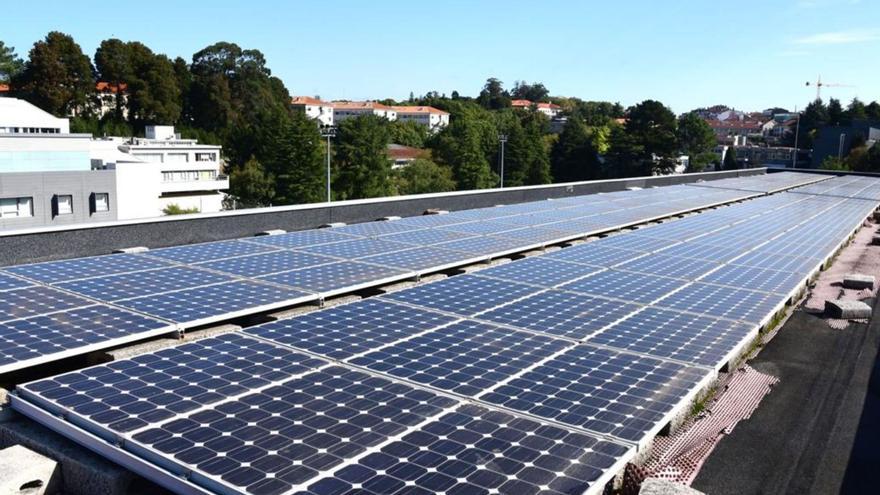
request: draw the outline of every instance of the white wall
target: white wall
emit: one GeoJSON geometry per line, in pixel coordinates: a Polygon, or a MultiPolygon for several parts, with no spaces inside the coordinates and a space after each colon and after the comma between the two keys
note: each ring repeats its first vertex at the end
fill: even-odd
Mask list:
{"type": "Polygon", "coordinates": [[[161,169],[161,164],[143,163],[117,163],[114,167],[116,171],[117,203],[117,215],[119,219],[130,219],[155,217],[163,215],[158,200],[161,193],[160,188],[162,178],[161,169]]]}

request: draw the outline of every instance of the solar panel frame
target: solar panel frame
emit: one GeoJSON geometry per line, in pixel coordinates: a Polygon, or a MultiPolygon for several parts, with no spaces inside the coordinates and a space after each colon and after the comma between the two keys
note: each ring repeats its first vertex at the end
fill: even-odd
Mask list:
{"type": "Polygon", "coordinates": [[[377,265],[388,266],[415,272],[419,274],[429,272],[441,271],[446,269],[474,263],[484,260],[486,256],[476,256],[464,259],[461,252],[426,246],[418,246],[410,249],[360,258],[360,261],[377,265]]]}
{"type": "Polygon", "coordinates": [[[33,286],[34,283],[23,278],[15,276],[11,274],[4,273],[0,270],[0,292],[7,290],[24,288],[33,286]]]}
{"type": "Polygon", "coordinates": [[[268,246],[280,248],[300,248],[350,240],[358,239],[363,237],[335,231],[328,228],[317,229],[289,232],[282,234],[262,236],[257,236],[241,240],[247,242],[268,246]]]}

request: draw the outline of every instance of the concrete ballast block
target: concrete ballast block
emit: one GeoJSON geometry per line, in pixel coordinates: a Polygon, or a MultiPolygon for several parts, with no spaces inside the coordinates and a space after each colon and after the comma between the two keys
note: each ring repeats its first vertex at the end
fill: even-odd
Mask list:
{"type": "Polygon", "coordinates": [[[257,236],[271,236],[276,235],[285,234],[287,231],[283,229],[271,229],[263,231],[262,231],[254,235],[257,236]]]}
{"type": "Polygon", "coordinates": [[[0,450],[0,493],[9,494],[24,494],[33,495],[52,494],[58,491],[61,485],[60,476],[60,470],[57,462],[49,458],[39,454],[19,444],[0,450]]]}
{"type": "Polygon", "coordinates": [[[872,239],[872,244],[875,245],[880,245],[880,236],[874,236],[872,239]]]}
{"type": "Polygon", "coordinates": [[[347,224],[344,222],[330,222],[332,223],[328,223],[320,225],[319,228],[333,228],[345,226],[347,224]]]}
{"type": "Polygon", "coordinates": [[[704,493],[684,485],[659,478],[648,478],[642,482],[639,495],[702,495],[704,493]]]}
{"type": "Polygon", "coordinates": [[[144,246],[135,246],[137,247],[132,247],[117,249],[113,251],[113,254],[135,254],[148,252],[150,249],[144,246]]]}
{"type": "Polygon", "coordinates": [[[869,289],[873,290],[875,283],[875,276],[855,273],[844,274],[843,281],[843,287],[849,289],[869,289]]]}
{"type": "Polygon", "coordinates": [[[868,304],[855,300],[844,300],[828,300],[825,304],[825,310],[826,314],[834,318],[847,319],[866,319],[871,317],[872,309],[868,304]]]}

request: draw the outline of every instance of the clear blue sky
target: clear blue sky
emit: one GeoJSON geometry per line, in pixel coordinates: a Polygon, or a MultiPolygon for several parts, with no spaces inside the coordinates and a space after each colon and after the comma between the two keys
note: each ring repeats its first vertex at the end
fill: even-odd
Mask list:
{"type": "Polygon", "coordinates": [[[423,1],[417,0],[331,1],[150,1],[89,3],[45,0],[3,9],[1,39],[24,56],[34,42],[52,29],[70,33],[90,56],[103,38],[141,41],[156,51],[190,60],[192,53],[220,39],[263,51],[274,74],[280,77],[293,94],[318,95],[326,99],[399,99],[433,90],[475,96],[488,76],[498,77],[510,88],[515,80],[542,81],[553,94],[632,104],[647,98],[659,99],[678,112],[722,102],[747,111],[773,106],[802,107],[815,93],[803,84],[821,74],[824,81],[849,84],[857,88],[827,88],[824,94],[848,101],[855,96],[867,101],[880,99],[880,64],[876,63],[880,39],[880,2],[873,0],[750,0],[722,3],[706,0],[640,1],[423,1]]]}

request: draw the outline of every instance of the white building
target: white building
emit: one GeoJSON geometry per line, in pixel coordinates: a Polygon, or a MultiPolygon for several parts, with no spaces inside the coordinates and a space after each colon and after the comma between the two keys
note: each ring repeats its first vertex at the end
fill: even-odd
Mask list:
{"type": "MultiPolygon", "coordinates": [[[[132,138],[121,143],[117,148],[122,152],[138,160],[123,162],[128,164],[125,169],[138,167],[155,169],[155,177],[149,181],[157,184],[158,202],[153,206],[148,205],[132,210],[139,216],[155,216],[172,203],[185,209],[196,209],[200,212],[216,212],[222,210],[223,191],[229,189],[229,178],[223,175],[220,158],[221,147],[216,145],[199,144],[195,139],[181,139],[174,131],[174,126],[147,126],[144,138],[132,138]],[[143,167],[144,164],[156,167],[143,167]]],[[[132,184],[133,188],[141,187],[137,181],[132,184]]],[[[120,190],[124,189],[121,184],[128,181],[120,180],[120,190]]],[[[119,161],[115,164],[119,170],[119,161]]]]}
{"type": "Polygon", "coordinates": [[[58,118],[40,109],[27,101],[15,98],[5,98],[0,101],[0,133],[41,134],[69,134],[69,119],[58,118]]]}
{"type": "Polygon", "coordinates": [[[316,98],[301,96],[292,97],[290,105],[292,109],[303,111],[307,117],[318,120],[321,125],[334,125],[334,109],[332,104],[316,98]]]}
{"type": "Polygon", "coordinates": [[[516,109],[529,110],[533,108],[552,119],[556,117],[561,113],[562,109],[560,106],[552,103],[541,102],[535,103],[529,100],[523,99],[515,99],[511,101],[511,107],[516,109]]]}
{"type": "Polygon", "coordinates": [[[449,125],[449,113],[430,106],[393,106],[392,109],[396,112],[397,120],[404,121],[410,121],[418,123],[428,128],[430,132],[437,132],[449,125]]]}
{"type": "Polygon", "coordinates": [[[335,122],[338,123],[346,119],[366,115],[376,115],[387,119],[391,121],[397,120],[397,113],[394,108],[377,102],[369,101],[355,102],[357,101],[333,101],[333,114],[335,122]]]}
{"type": "Polygon", "coordinates": [[[128,119],[128,101],[127,84],[121,82],[118,86],[107,82],[100,81],[96,83],[96,99],[93,110],[95,111],[99,118],[101,118],[116,111],[116,102],[118,93],[122,104],[122,118],[128,119]]]}

